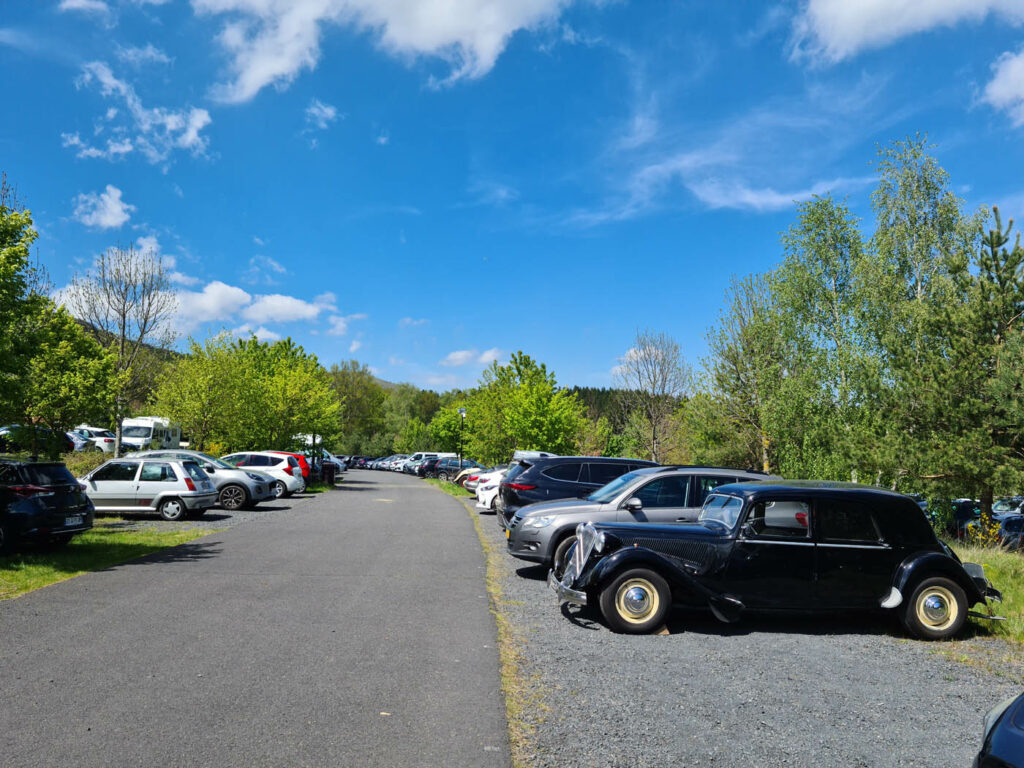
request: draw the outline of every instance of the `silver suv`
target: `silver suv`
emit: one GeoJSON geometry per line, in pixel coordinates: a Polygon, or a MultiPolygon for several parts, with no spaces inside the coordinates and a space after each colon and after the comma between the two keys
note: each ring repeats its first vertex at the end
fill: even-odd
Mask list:
{"type": "Polygon", "coordinates": [[[166,520],[173,521],[200,515],[217,502],[217,493],[209,477],[194,460],[152,459],[146,460],[131,458],[108,461],[80,479],[88,496],[98,512],[157,512],[166,520]]]}
{"type": "Polygon", "coordinates": [[[510,554],[521,559],[550,565],[560,574],[577,525],[584,522],[622,522],[683,523],[696,521],[705,498],[714,488],[728,483],[780,479],[761,473],[727,468],[705,467],[645,467],[622,475],[582,500],[567,499],[528,505],[520,508],[510,520],[507,530],[507,549],[510,554]]]}
{"type": "Polygon", "coordinates": [[[210,477],[218,493],[218,502],[222,508],[231,511],[255,506],[260,501],[274,498],[272,487],[274,480],[265,474],[245,468],[239,468],[201,452],[181,449],[142,451],[134,455],[141,458],[171,458],[195,461],[210,477]]]}

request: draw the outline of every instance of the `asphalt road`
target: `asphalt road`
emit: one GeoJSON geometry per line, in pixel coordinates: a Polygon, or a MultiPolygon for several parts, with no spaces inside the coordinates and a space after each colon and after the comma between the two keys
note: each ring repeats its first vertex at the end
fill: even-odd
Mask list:
{"type": "Polygon", "coordinates": [[[0,605],[0,764],[6,766],[258,766],[508,766],[509,756],[494,623],[484,582],[485,563],[472,523],[458,502],[413,478],[370,472],[349,472],[340,489],[307,500],[254,524],[243,524],[162,553],[46,588],[0,605]]]}

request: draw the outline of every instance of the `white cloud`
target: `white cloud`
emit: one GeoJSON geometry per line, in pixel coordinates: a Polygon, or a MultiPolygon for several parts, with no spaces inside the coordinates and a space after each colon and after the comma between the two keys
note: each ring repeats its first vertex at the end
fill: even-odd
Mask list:
{"type": "Polygon", "coordinates": [[[1024,49],[1015,54],[1007,52],[1001,55],[992,66],[993,78],[986,86],[981,99],[997,109],[1007,112],[1014,126],[1019,127],[1024,125],[1024,49]]]}
{"type": "Polygon", "coordinates": [[[329,327],[325,334],[333,336],[341,336],[346,335],[350,322],[367,319],[368,315],[364,313],[358,313],[346,316],[341,316],[335,315],[328,318],[329,327]]]}
{"type": "Polygon", "coordinates": [[[503,355],[501,351],[497,348],[493,348],[483,352],[477,359],[477,362],[484,365],[500,360],[503,355]]]}
{"type": "Polygon", "coordinates": [[[261,238],[254,236],[253,239],[254,243],[259,246],[263,246],[266,244],[261,238]]]}
{"type": "Polygon", "coordinates": [[[102,229],[107,229],[120,227],[129,221],[131,213],[136,207],[123,201],[121,190],[111,185],[107,185],[102,193],[93,192],[80,194],[73,201],[75,205],[73,218],[87,226],[102,229]]]}
{"type": "Polygon", "coordinates": [[[80,158],[100,158],[110,160],[116,160],[132,152],[135,148],[130,139],[122,138],[107,138],[105,148],[89,145],[82,141],[79,134],[75,133],[61,133],[63,147],[76,149],[76,156],[80,158]]]}
{"type": "Polygon", "coordinates": [[[375,143],[380,146],[386,146],[389,142],[389,135],[386,133],[380,133],[375,139],[375,143]]]}
{"type": "Polygon", "coordinates": [[[208,284],[200,291],[179,291],[177,295],[179,305],[178,318],[178,325],[182,332],[186,332],[206,322],[229,319],[251,302],[252,296],[241,288],[228,285],[220,281],[215,281],[208,284]]]}
{"type": "Polygon", "coordinates": [[[107,3],[102,0],[61,0],[58,9],[63,12],[70,11],[75,11],[87,13],[92,13],[105,16],[110,15],[110,9],[107,3]]]}
{"type": "Polygon", "coordinates": [[[780,210],[793,207],[795,202],[808,200],[813,196],[865,186],[876,180],[872,177],[860,177],[858,178],[839,178],[829,181],[818,182],[806,189],[783,192],[777,191],[769,187],[759,188],[752,188],[739,181],[723,182],[713,179],[687,184],[687,188],[710,209],[727,208],[753,210],[758,212],[780,210]]]}
{"type": "Polygon", "coordinates": [[[271,294],[257,297],[252,304],[244,308],[241,313],[243,318],[255,323],[274,322],[286,322],[304,320],[310,321],[316,319],[322,308],[312,303],[290,296],[279,294],[271,294]]]}
{"type": "Polygon", "coordinates": [[[443,360],[439,361],[440,365],[448,367],[456,367],[466,365],[473,362],[485,365],[500,359],[503,355],[501,351],[497,348],[493,348],[480,353],[477,349],[461,350],[457,350],[449,353],[443,360]]]}
{"type": "Polygon", "coordinates": [[[241,337],[254,336],[260,341],[276,341],[281,338],[280,334],[272,331],[261,325],[253,330],[251,325],[247,323],[229,331],[230,334],[241,337]]]}
{"type": "Polygon", "coordinates": [[[415,319],[411,317],[402,317],[398,324],[400,328],[420,326],[427,324],[430,321],[426,318],[415,319]]]}
{"type": "Polygon", "coordinates": [[[309,129],[325,130],[329,127],[331,123],[336,121],[339,116],[336,107],[332,106],[314,98],[307,107],[305,111],[305,121],[309,129]]]}
{"type": "Polygon", "coordinates": [[[143,47],[124,47],[118,46],[115,50],[115,54],[120,61],[133,66],[140,66],[146,64],[169,64],[174,60],[160,49],[156,48],[152,43],[148,43],[143,47]]]}
{"type": "Polygon", "coordinates": [[[439,58],[451,66],[447,76],[431,83],[445,86],[462,79],[476,79],[489,72],[515,32],[554,21],[572,0],[292,0],[286,3],[269,0],[191,0],[196,13],[227,17],[217,38],[229,57],[230,79],[213,88],[214,98],[231,103],[247,102],[266,86],[286,87],[303,70],[314,70],[320,57],[320,41],[325,25],[348,25],[372,34],[378,46],[389,54],[407,60],[422,57],[439,58]]]}
{"type": "Polygon", "coordinates": [[[906,0],[808,0],[794,23],[794,53],[796,57],[808,56],[836,63],[863,50],[887,45],[903,37],[940,27],[950,27],[962,22],[979,22],[991,14],[1001,15],[1015,25],[1024,21],[1024,2],[1017,0],[906,0]]]}
{"type": "Polygon", "coordinates": [[[136,238],[135,243],[136,250],[159,257],[164,267],[168,280],[175,284],[187,286],[195,286],[201,282],[197,276],[186,274],[176,270],[177,260],[174,255],[162,253],[162,249],[157,237],[153,235],[146,235],[136,238]]]}
{"type": "Polygon", "coordinates": [[[353,354],[361,348],[362,344],[359,340],[353,340],[349,347],[349,353],[353,354]]]}
{"type": "Polygon", "coordinates": [[[129,137],[123,135],[115,140],[108,139],[106,149],[90,146],[83,142],[78,133],[62,134],[63,146],[77,149],[77,157],[112,159],[138,150],[153,164],[165,162],[173,151],[181,149],[201,156],[207,149],[208,139],[200,134],[212,121],[206,109],[188,107],[178,110],[145,107],[131,85],[115,76],[109,66],[103,62],[94,61],[83,65],[81,74],[76,81],[78,88],[97,87],[102,97],[122,99],[127,112],[126,121],[114,129],[121,134],[133,134],[129,137]]]}

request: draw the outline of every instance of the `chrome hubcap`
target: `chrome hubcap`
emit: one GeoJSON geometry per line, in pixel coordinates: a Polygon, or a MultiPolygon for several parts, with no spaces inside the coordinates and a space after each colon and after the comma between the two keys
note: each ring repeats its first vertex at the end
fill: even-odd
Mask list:
{"type": "Polygon", "coordinates": [[[650,605],[650,597],[646,591],[638,586],[633,586],[627,590],[623,598],[623,604],[626,610],[630,613],[637,616],[645,614],[648,610],[650,605]]]}
{"type": "Polygon", "coordinates": [[[922,607],[924,613],[929,620],[935,623],[941,623],[946,621],[949,615],[949,606],[940,595],[932,594],[925,599],[922,607]]]}

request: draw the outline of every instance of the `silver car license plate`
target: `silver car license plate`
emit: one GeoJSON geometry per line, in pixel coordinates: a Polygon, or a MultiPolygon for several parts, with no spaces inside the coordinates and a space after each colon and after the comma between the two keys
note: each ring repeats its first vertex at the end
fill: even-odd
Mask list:
{"type": "Polygon", "coordinates": [[[75,526],[82,525],[83,521],[83,516],[70,516],[65,518],[65,526],[75,526]]]}

